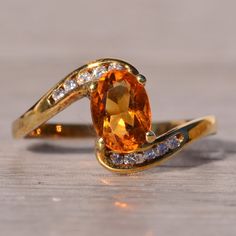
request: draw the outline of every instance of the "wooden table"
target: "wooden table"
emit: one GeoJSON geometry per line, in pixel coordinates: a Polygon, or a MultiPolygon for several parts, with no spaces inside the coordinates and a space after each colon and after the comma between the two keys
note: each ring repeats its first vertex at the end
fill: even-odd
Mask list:
{"type": "MultiPolygon", "coordinates": [[[[236,84],[236,60],[235,33],[232,26],[235,21],[235,1],[229,1],[204,1],[121,1],[117,3],[103,0],[96,3],[73,1],[41,1],[36,3],[28,0],[6,2],[0,10],[1,30],[0,52],[1,86],[0,101],[0,236],[15,236],[104,235],[142,235],[147,236],[156,235],[195,236],[223,235],[232,236],[236,235],[236,128],[235,124],[236,84]],[[53,141],[39,140],[12,140],[10,132],[11,122],[34,103],[43,93],[66,74],[89,60],[107,56],[123,58],[136,66],[148,79],[147,90],[151,100],[153,119],[159,120],[197,117],[210,114],[216,115],[219,122],[219,132],[216,136],[207,138],[189,147],[174,159],[156,168],[129,176],[122,176],[108,172],[97,163],[94,154],[94,140],[53,141]]],[[[89,102],[85,99],[58,115],[54,120],[58,121],[87,122],[90,118],[89,102]]]]}

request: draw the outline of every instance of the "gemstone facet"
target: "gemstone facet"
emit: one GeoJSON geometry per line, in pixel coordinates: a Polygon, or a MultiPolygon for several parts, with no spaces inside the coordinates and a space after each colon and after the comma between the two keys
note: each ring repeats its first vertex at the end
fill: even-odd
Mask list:
{"type": "Polygon", "coordinates": [[[163,155],[168,152],[168,146],[163,142],[164,143],[159,143],[157,146],[157,151],[159,155],[163,155]]]}
{"type": "Polygon", "coordinates": [[[140,164],[144,162],[145,160],[145,155],[142,153],[134,153],[134,157],[136,162],[136,164],[140,164]]]}
{"type": "Polygon", "coordinates": [[[115,63],[111,63],[108,68],[108,71],[115,70],[123,70],[124,68],[121,64],[115,63]]]}
{"type": "Polygon", "coordinates": [[[88,82],[92,79],[92,75],[88,72],[84,72],[80,74],[79,73],[77,80],[77,81],[79,85],[83,85],[83,84],[88,82]]]}
{"type": "Polygon", "coordinates": [[[104,66],[99,66],[101,67],[96,67],[93,71],[93,75],[95,79],[96,79],[100,78],[103,74],[107,72],[107,68],[104,66]]]}
{"type": "Polygon", "coordinates": [[[67,80],[64,84],[64,88],[65,92],[69,92],[75,89],[78,85],[76,81],[72,79],[73,80],[67,80]]]}
{"type": "Polygon", "coordinates": [[[136,163],[136,162],[135,158],[133,154],[125,154],[124,157],[124,164],[129,165],[127,164],[132,165],[136,163]]]}
{"type": "Polygon", "coordinates": [[[119,165],[123,164],[123,159],[122,155],[121,155],[117,153],[113,153],[111,156],[111,160],[113,163],[114,164],[119,165]]]}
{"type": "Polygon", "coordinates": [[[144,86],[138,82],[135,75],[123,70],[113,70],[102,75],[98,82],[97,90],[91,94],[91,110],[94,126],[99,137],[104,137],[105,145],[114,151],[122,153],[135,150],[137,148],[145,142],[145,133],[151,129],[151,112],[148,98],[144,86]]]}
{"type": "Polygon", "coordinates": [[[153,149],[152,149],[145,151],[144,154],[146,160],[151,160],[155,159],[156,155],[153,149]]]}
{"type": "Polygon", "coordinates": [[[170,137],[167,141],[167,145],[170,149],[174,149],[179,147],[180,146],[180,142],[176,136],[172,136],[174,137],[170,137]]]}
{"type": "Polygon", "coordinates": [[[65,96],[65,91],[61,88],[59,88],[55,90],[52,92],[52,97],[55,102],[56,102],[61,99],[65,96]]]}

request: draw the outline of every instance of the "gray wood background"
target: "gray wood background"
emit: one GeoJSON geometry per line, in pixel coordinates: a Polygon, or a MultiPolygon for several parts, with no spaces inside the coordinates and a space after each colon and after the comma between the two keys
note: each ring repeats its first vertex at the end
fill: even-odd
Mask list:
{"type": "MultiPolygon", "coordinates": [[[[236,128],[235,124],[236,84],[236,47],[235,14],[236,4],[235,0],[173,0],[99,1],[14,0],[0,2],[0,68],[1,74],[0,111],[0,236],[12,236],[109,235],[139,235],[148,236],[159,235],[192,236],[197,235],[232,236],[236,235],[236,128]],[[152,104],[153,119],[158,120],[194,117],[215,113],[219,121],[219,132],[217,136],[205,139],[190,147],[169,162],[149,171],[128,176],[121,176],[108,172],[98,164],[93,153],[94,140],[62,141],[58,142],[39,140],[12,140],[10,132],[11,122],[29,107],[50,87],[69,72],[88,61],[103,57],[112,57],[124,59],[135,65],[148,79],[147,88],[152,104]]],[[[59,121],[86,122],[90,119],[89,102],[85,100],[75,104],[54,119],[59,121]]]]}

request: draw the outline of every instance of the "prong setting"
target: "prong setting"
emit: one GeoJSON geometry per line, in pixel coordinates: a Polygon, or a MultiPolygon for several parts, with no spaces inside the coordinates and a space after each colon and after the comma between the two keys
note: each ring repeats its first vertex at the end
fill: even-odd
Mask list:
{"type": "Polygon", "coordinates": [[[152,131],[148,131],[147,133],[146,131],[146,141],[149,143],[151,143],[155,141],[157,137],[156,138],[156,134],[152,131]]]}
{"type": "Polygon", "coordinates": [[[92,93],[96,91],[97,87],[97,83],[96,82],[92,82],[89,87],[89,93],[92,93]]]}
{"type": "Polygon", "coordinates": [[[147,81],[145,76],[141,74],[138,74],[137,77],[138,82],[143,85],[145,86],[146,82],[147,81]]]}
{"type": "Polygon", "coordinates": [[[101,152],[104,151],[105,147],[105,143],[103,138],[99,138],[97,141],[96,145],[97,149],[97,150],[101,152]]]}

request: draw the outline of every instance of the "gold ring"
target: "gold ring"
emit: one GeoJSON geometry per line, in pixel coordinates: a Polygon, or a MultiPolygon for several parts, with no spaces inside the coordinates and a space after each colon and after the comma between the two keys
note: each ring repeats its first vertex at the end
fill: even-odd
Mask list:
{"type": "Polygon", "coordinates": [[[15,138],[68,138],[97,137],[96,150],[96,155],[98,160],[103,166],[112,171],[125,174],[143,170],[151,167],[156,166],[165,161],[181,150],[187,145],[201,137],[216,133],[216,121],[214,116],[208,116],[191,120],[181,120],[156,123],[152,123],[151,118],[151,111],[148,97],[145,88],[146,78],[139,73],[137,69],[128,63],[117,59],[100,59],[82,66],[71,73],[58,83],[51,89],[31,108],[13,123],[12,133],[15,138]],[[91,102],[91,110],[93,125],[67,124],[47,124],[46,122],[51,118],[74,102],[87,96],[91,102]]]}

